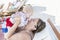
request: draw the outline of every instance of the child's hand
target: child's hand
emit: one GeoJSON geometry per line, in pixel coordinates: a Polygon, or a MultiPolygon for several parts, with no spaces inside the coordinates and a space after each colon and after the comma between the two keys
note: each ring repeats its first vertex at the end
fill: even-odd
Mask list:
{"type": "Polygon", "coordinates": [[[19,16],[17,16],[13,19],[15,19],[15,23],[20,23],[21,21],[19,16]]]}

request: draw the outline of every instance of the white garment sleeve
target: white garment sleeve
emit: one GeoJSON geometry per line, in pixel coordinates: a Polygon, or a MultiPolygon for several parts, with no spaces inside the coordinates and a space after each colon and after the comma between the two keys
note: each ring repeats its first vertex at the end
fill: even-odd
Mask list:
{"type": "Polygon", "coordinates": [[[3,13],[4,12],[8,9],[9,3],[7,3],[9,2],[5,3],[2,9],[3,9],[3,13]]]}
{"type": "Polygon", "coordinates": [[[28,21],[26,18],[26,15],[22,12],[19,12],[15,13],[15,14],[11,16],[10,21],[14,24],[15,23],[14,16],[18,15],[19,17],[20,15],[21,21],[20,19],[21,23],[17,26],[21,27],[26,25],[28,21]]]}

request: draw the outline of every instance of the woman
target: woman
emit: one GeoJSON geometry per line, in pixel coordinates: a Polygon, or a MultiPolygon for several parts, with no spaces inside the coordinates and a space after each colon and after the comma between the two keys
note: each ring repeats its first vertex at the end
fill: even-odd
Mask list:
{"type": "Polygon", "coordinates": [[[22,30],[14,34],[12,33],[14,33],[17,27],[17,24],[19,24],[16,19],[15,28],[14,26],[15,29],[11,28],[14,30],[9,32],[10,34],[10,35],[7,40],[32,40],[34,36],[34,35],[36,32],[40,32],[41,30],[45,28],[45,22],[44,22],[40,19],[33,19],[29,21],[28,25],[26,25],[26,27],[22,30]],[[12,34],[14,35],[11,35],[12,34]]]}

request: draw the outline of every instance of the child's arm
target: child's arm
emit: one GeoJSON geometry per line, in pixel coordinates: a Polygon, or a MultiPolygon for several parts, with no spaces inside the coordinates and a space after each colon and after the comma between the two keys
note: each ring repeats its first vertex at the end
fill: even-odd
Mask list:
{"type": "Polygon", "coordinates": [[[16,22],[15,23],[9,30],[5,36],[6,36],[6,40],[7,39],[11,36],[13,35],[11,34],[13,34],[20,23],[20,17],[16,17],[15,20],[16,22]]]}

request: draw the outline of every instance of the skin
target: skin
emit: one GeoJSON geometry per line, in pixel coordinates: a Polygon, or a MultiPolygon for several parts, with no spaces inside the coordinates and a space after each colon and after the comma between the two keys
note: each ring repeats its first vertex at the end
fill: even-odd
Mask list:
{"type": "MultiPolygon", "coordinates": [[[[14,25],[12,26],[12,28],[9,29],[8,33],[4,36],[5,37],[5,39],[7,39],[11,37],[17,28],[20,22],[20,21],[19,21],[20,19],[19,19],[20,17],[17,16],[15,17],[15,20],[16,21],[14,25]]],[[[29,13],[29,15],[26,15],[28,19],[31,16],[30,11],[32,13],[32,10],[30,10],[28,11],[28,9],[30,9],[30,7],[27,6],[23,8],[24,9],[24,11],[22,12],[29,13]],[[29,8],[26,10],[27,7],[29,8]],[[25,10],[26,10],[26,11],[25,10]]],[[[10,15],[7,12],[5,12],[2,14],[1,15],[5,16],[5,15],[10,15]]]]}
{"type": "Polygon", "coordinates": [[[15,23],[9,30],[5,36],[5,39],[7,39],[14,33],[20,22],[19,19],[20,21],[20,17],[18,16],[13,19],[15,19],[15,23]]]}
{"type": "MultiPolygon", "coordinates": [[[[32,32],[33,30],[36,30],[36,28],[35,26],[37,23],[39,21],[37,19],[34,19],[29,21],[28,25],[25,27],[25,30],[22,31],[20,31],[18,33],[16,33],[14,35],[10,35],[10,37],[7,40],[31,40],[31,36],[28,34],[27,33],[29,33],[32,34],[32,37],[33,37],[33,33],[32,32]],[[26,33],[26,32],[28,32],[26,33]]],[[[12,33],[12,31],[10,31],[12,33]]],[[[15,26],[16,27],[16,26],[15,26]]]]}

